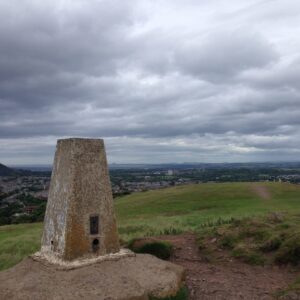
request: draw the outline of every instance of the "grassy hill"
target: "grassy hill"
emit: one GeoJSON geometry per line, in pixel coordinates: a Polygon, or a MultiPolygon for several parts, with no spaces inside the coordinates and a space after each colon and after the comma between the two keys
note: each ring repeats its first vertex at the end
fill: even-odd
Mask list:
{"type": "MultiPolygon", "coordinates": [[[[133,237],[152,236],[163,234],[174,234],[190,230],[200,231],[206,226],[212,224],[221,224],[232,218],[243,218],[249,216],[262,215],[269,212],[282,211],[291,214],[300,213],[300,186],[284,183],[234,183],[212,184],[189,185],[134,194],[116,199],[115,203],[120,236],[123,240],[127,241],[133,237]]],[[[4,226],[0,226],[0,270],[10,267],[19,261],[25,256],[35,251],[39,248],[42,229],[42,224],[27,224],[4,226]]]]}

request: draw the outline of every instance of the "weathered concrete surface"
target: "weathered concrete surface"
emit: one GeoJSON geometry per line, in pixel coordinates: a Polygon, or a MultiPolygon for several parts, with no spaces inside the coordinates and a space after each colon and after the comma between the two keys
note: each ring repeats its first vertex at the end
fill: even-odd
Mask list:
{"type": "Polygon", "coordinates": [[[110,181],[108,171],[105,149],[103,140],[99,139],[84,139],[72,138],[70,139],[58,140],[55,156],[45,218],[41,252],[49,255],[53,255],[64,260],[72,260],[83,257],[91,257],[113,253],[120,251],[117,229],[113,208],[113,201],[110,181]],[[96,232],[91,232],[91,221],[93,217],[99,218],[96,232]]]}
{"type": "Polygon", "coordinates": [[[19,264],[12,268],[6,271],[0,272],[0,299],[28,299],[32,300],[53,299],[86,299],[109,300],[147,300],[149,295],[157,297],[164,297],[176,294],[180,287],[184,278],[184,271],[182,267],[165,261],[160,260],[153,256],[139,254],[134,257],[128,257],[115,261],[105,261],[73,270],[58,270],[56,266],[51,264],[42,264],[30,258],[27,258],[19,264]]]}
{"type": "Polygon", "coordinates": [[[125,248],[121,248],[119,252],[115,253],[110,253],[105,255],[97,256],[86,258],[80,258],[75,260],[69,261],[60,259],[56,256],[50,255],[47,253],[37,252],[29,256],[34,260],[42,263],[42,265],[47,264],[53,264],[57,270],[69,270],[86,266],[105,261],[116,261],[126,257],[134,257],[137,255],[130,250],[125,248]]]}

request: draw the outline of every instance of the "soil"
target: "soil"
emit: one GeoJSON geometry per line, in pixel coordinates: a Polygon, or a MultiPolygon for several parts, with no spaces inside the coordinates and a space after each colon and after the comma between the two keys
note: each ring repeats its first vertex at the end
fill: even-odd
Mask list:
{"type": "Polygon", "coordinates": [[[207,300],[222,299],[227,300],[242,299],[261,300],[274,299],[275,293],[291,284],[300,274],[299,270],[274,266],[254,266],[248,265],[230,257],[227,253],[220,250],[217,261],[213,262],[207,262],[207,258],[201,252],[198,248],[195,235],[191,233],[178,236],[164,236],[159,238],[171,242],[174,246],[174,250],[171,257],[171,261],[186,268],[186,282],[190,295],[190,300],[207,300]]]}

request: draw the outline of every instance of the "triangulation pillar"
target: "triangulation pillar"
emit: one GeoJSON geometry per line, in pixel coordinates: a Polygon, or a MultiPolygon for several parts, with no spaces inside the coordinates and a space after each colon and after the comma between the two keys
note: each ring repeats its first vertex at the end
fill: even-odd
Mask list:
{"type": "Polygon", "coordinates": [[[56,150],[51,179],[49,194],[45,218],[41,252],[58,258],[64,260],[71,260],[99,256],[118,252],[120,249],[116,223],[114,214],[112,193],[103,139],[91,139],[71,138],[67,139],[58,140],[56,150]]]}

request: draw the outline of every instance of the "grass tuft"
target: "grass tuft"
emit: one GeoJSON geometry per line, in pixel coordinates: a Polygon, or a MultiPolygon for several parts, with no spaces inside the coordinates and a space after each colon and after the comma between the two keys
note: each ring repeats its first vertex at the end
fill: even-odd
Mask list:
{"type": "Polygon", "coordinates": [[[175,296],[172,296],[163,298],[159,298],[151,296],[150,295],[149,300],[188,300],[188,290],[186,286],[185,286],[181,288],[175,296]]]}
{"type": "Polygon", "coordinates": [[[227,234],[223,236],[220,242],[221,247],[227,249],[232,249],[234,248],[237,241],[237,239],[233,234],[227,233],[227,234]]]}
{"type": "Polygon", "coordinates": [[[285,241],[282,245],[278,251],[275,258],[275,262],[279,263],[280,264],[286,264],[290,263],[294,265],[298,265],[300,261],[300,233],[297,233],[292,236],[285,241]]]}
{"type": "Polygon", "coordinates": [[[260,250],[266,253],[275,251],[279,249],[282,243],[282,239],[280,237],[276,236],[269,239],[260,246],[260,250]]]}
{"type": "Polygon", "coordinates": [[[255,252],[248,249],[247,246],[243,245],[239,245],[233,249],[232,254],[233,256],[238,258],[247,263],[251,265],[263,265],[265,264],[265,260],[263,256],[258,253],[255,252]]]}
{"type": "Polygon", "coordinates": [[[211,261],[217,256],[218,252],[222,249],[229,250],[229,254],[247,263],[256,265],[273,264],[287,264],[300,265],[300,220],[298,216],[287,214],[283,214],[273,213],[262,217],[248,217],[243,219],[235,220],[231,223],[204,229],[198,233],[199,235],[198,241],[200,253],[204,254],[209,253],[211,261]]]}

